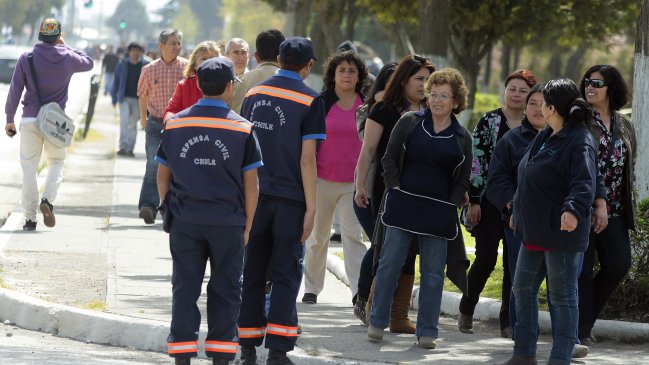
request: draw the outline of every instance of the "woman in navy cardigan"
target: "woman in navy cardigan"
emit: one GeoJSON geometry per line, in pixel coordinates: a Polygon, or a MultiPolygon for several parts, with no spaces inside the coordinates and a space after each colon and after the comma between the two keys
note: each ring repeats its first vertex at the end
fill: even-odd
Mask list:
{"type": "Polygon", "coordinates": [[[555,336],[548,364],[569,364],[576,339],[576,329],[578,324],[577,283],[580,262],[588,244],[588,238],[591,225],[591,208],[595,195],[597,154],[594,140],[588,129],[592,120],[593,112],[589,104],[582,98],[576,85],[570,79],[550,80],[543,90],[542,113],[549,126],[538,134],[522,158],[518,168],[517,189],[513,203],[513,213],[510,224],[522,244],[518,259],[513,288],[515,295],[517,321],[515,325],[513,356],[502,365],[519,365],[536,364],[536,347],[538,328],[538,293],[541,282],[547,277],[551,300],[555,308],[555,336]]]}

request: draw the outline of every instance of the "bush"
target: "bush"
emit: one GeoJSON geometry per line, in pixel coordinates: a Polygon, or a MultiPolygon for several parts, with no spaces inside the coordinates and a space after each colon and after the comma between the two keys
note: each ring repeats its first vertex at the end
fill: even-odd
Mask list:
{"type": "Polygon", "coordinates": [[[498,94],[476,93],[475,98],[474,105],[467,129],[472,132],[481,117],[487,112],[495,109],[501,106],[500,98],[498,94]]]}
{"type": "Polygon", "coordinates": [[[649,288],[649,197],[640,202],[637,209],[636,226],[636,231],[630,231],[632,256],[632,264],[629,273],[623,280],[607,303],[601,315],[602,319],[618,319],[639,322],[649,322],[649,288]]]}

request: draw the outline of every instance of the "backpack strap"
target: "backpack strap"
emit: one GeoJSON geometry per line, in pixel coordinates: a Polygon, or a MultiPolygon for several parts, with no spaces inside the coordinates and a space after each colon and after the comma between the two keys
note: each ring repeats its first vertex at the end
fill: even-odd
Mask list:
{"type": "Polygon", "coordinates": [[[27,56],[30,67],[31,72],[39,104],[42,107],[44,104],[42,100],[39,88],[38,80],[33,61],[33,52],[29,52],[27,56]]]}

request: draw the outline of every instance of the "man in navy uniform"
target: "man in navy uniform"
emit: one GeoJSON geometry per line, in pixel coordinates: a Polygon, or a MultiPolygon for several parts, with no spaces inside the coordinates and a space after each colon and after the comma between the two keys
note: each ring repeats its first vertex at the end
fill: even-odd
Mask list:
{"type": "Polygon", "coordinates": [[[168,354],[175,358],[175,364],[190,364],[190,358],[197,356],[200,313],[197,304],[208,258],[210,262],[211,275],[207,288],[208,335],[205,342],[205,354],[213,359],[213,364],[225,365],[235,358],[239,339],[236,323],[241,301],[241,283],[244,255],[244,247],[247,243],[259,194],[257,168],[262,166],[261,152],[251,123],[229,109],[226,105],[233,93],[233,82],[237,80],[232,62],[224,58],[213,58],[204,62],[197,70],[198,85],[204,96],[193,106],[177,114],[167,121],[156,159],[160,163],[157,174],[158,191],[162,200],[163,224],[169,236],[173,265],[172,285],[173,289],[172,318],[168,343],[168,354]]]}
{"type": "Polygon", "coordinates": [[[275,75],[249,90],[242,106],[242,115],[253,123],[265,160],[265,166],[260,171],[260,197],[250,236],[250,242],[246,249],[246,260],[239,327],[242,365],[256,364],[256,346],[260,346],[265,339],[265,347],[269,348],[269,354],[266,364],[294,364],[285,354],[293,349],[298,335],[296,301],[301,281],[303,261],[303,244],[310,234],[314,224],[316,180],[316,140],[325,140],[325,117],[324,106],[320,99],[315,99],[318,93],[306,86],[302,81],[308,76],[315,60],[311,42],[305,38],[293,37],[281,42],[278,59],[280,68],[275,75]],[[273,284],[268,317],[264,316],[265,288],[267,267],[272,278],[273,284]]]}

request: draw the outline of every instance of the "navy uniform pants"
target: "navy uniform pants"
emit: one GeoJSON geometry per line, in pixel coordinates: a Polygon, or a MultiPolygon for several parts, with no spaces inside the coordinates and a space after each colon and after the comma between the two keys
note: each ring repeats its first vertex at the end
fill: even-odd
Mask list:
{"type": "Polygon", "coordinates": [[[234,360],[238,346],[237,319],[241,302],[242,275],[244,254],[243,237],[244,227],[199,225],[176,220],[172,223],[169,236],[171,253],[173,262],[172,287],[173,292],[172,307],[172,318],[168,343],[168,352],[171,357],[186,358],[197,356],[198,348],[198,336],[201,318],[197,303],[200,295],[207,262],[209,257],[211,274],[207,287],[207,306],[208,332],[205,343],[205,352],[208,357],[234,360]]]}
{"type": "Polygon", "coordinates": [[[246,251],[241,309],[238,322],[239,326],[240,342],[241,346],[260,346],[265,339],[265,347],[279,351],[288,352],[293,350],[297,337],[297,320],[296,302],[303,271],[303,244],[300,240],[303,228],[305,209],[304,203],[265,196],[260,196],[246,251]],[[267,270],[268,268],[273,283],[269,309],[267,318],[264,311],[267,270]]]}

